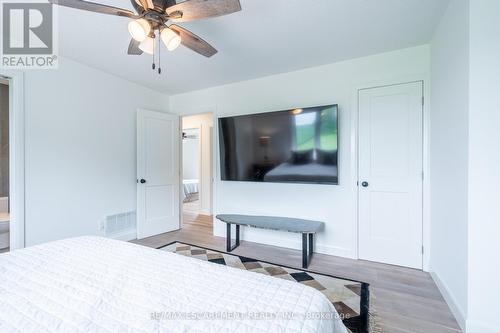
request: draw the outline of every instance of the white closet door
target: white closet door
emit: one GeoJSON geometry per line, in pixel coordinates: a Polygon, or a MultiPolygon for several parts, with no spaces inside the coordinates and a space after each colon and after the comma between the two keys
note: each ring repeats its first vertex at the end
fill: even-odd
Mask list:
{"type": "Polygon", "coordinates": [[[360,90],[359,95],[359,241],[359,258],[368,260],[422,269],[422,194],[423,102],[423,87],[421,82],[411,83],[360,90]]]}

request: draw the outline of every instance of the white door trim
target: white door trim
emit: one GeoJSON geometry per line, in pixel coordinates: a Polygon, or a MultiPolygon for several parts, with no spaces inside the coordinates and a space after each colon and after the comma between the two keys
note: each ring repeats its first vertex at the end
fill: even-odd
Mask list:
{"type": "Polygon", "coordinates": [[[353,164],[355,168],[356,204],[357,230],[357,236],[356,257],[360,260],[359,251],[360,242],[359,238],[360,232],[359,205],[360,201],[359,194],[359,180],[360,182],[359,171],[360,151],[359,147],[360,137],[359,125],[360,116],[359,95],[360,91],[369,89],[387,87],[408,84],[417,82],[422,84],[422,167],[422,243],[422,264],[421,269],[428,272],[430,268],[430,176],[430,163],[429,158],[430,146],[430,109],[428,101],[430,94],[430,86],[428,83],[430,80],[430,73],[423,74],[401,78],[398,80],[385,80],[357,86],[355,93],[352,97],[357,109],[354,116],[352,127],[354,130],[352,134],[353,142],[352,151],[355,151],[355,161],[353,164]]]}
{"type": "Polygon", "coordinates": [[[4,70],[0,68],[0,75],[6,77],[9,81],[9,174],[9,178],[10,186],[9,190],[10,214],[10,250],[25,248],[25,121],[24,98],[24,74],[19,71],[4,70]]]}

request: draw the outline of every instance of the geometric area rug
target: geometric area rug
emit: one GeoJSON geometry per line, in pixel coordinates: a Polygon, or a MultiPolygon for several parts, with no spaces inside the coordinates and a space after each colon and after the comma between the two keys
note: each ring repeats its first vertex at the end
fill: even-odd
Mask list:
{"type": "Polygon", "coordinates": [[[370,298],[369,285],[366,283],[323,274],[316,273],[305,270],[299,270],[288,267],[267,262],[214,250],[179,242],[174,242],[158,248],[159,249],[198,259],[267,275],[307,285],[316,289],[323,293],[331,302],[342,319],[344,324],[351,333],[366,333],[374,331],[374,327],[370,327],[370,322],[375,318],[370,318],[369,300],[370,298]]]}

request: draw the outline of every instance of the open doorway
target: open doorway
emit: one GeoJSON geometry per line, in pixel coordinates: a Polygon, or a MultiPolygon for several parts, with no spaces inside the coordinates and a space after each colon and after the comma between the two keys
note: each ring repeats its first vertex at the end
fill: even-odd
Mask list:
{"type": "Polygon", "coordinates": [[[9,157],[9,112],[10,108],[9,91],[9,80],[0,77],[0,253],[9,251],[10,247],[10,218],[9,199],[10,195],[9,182],[10,175],[9,170],[9,166],[10,162],[9,157]]]}
{"type": "Polygon", "coordinates": [[[213,226],[212,210],[213,162],[213,113],[205,113],[203,114],[182,117],[182,188],[181,192],[182,206],[182,214],[183,228],[188,228],[196,225],[197,228],[202,227],[211,234],[213,226]]]}

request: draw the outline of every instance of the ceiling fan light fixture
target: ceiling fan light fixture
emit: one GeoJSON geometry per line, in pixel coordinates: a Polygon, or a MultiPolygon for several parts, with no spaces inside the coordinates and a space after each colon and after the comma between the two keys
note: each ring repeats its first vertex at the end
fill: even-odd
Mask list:
{"type": "Polygon", "coordinates": [[[139,49],[146,53],[151,54],[155,53],[154,52],[155,44],[155,39],[148,36],[138,45],[139,49]]]}
{"type": "Polygon", "coordinates": [[[165,27],[161,32],[160,36],[163,42],[169,51],[173,51],[180,45],[182,40],[181,39],[180,35],[171,29],[167,27],[165,27]]]}
{"type": "Polygon", "coordinates": [[[141,19],[133,20],[129,22],[128,27],[129,32],[133,39],[140,42],[144,41],[147,38],[151,31],[151,27],[148,21],[142,18],[141,19]]]}

